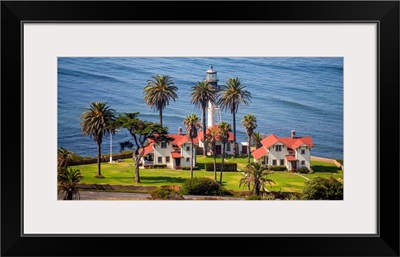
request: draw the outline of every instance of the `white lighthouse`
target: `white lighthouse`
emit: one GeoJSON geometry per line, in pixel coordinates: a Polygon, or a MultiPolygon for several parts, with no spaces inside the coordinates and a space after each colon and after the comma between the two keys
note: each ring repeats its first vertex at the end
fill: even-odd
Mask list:
{"type": "MultiPolygon", "coordinates": [[[[219,107],[215,104],[214,104],[210,102],[208,104],[207,114],[208,112],[207,121],[207,128],[210,128],[219,123],[221,119],[220,115],[220,111],[219,107]]],[[[218,86],[217,71],[213,69],[213,66],[209,66],[211,67],[205,72],[207,73],[205,81],[207,82],[214,87],[219,91],[220,87],[218,86]]]]}

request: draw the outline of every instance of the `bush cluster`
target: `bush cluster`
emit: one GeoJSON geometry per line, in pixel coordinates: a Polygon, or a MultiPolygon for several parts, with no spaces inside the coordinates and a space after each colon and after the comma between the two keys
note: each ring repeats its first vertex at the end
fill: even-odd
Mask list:
{"type": "Polygon", "coordinates": [[[343,200],[343,184],[339,181],[332,177],[328,179],[323,178],[319,177],[315,177],[306,182],[305,181],[305,186],[303,190],[303,194],[302,199],[307,200],[343,200]]]}
{"type": "Polygon", "coordinates": [[[285,171],[287,170],[286,166],[268,166],[268,169],[272,171],[285,171]]]}
{"type": "MultiPolygon", "coordinates": [[[[182,166],[181,169],[184,170],[190,170],[190,166],[182,166]]],[[[193,169],[193,170],[197,170],[200,168],[198,166],[194,166],[193,169]]]]}
{"type": "Polygon", "coordinates": [[[155,165],[151,165],[145,166],[145,168],[150,169],[165,168],[168,166],[165,164],[153,164],[155,165]]]}
{"type": "Polygon", "coordinates": [[[178,192],[172,189],[166,188],[157,188],[151,192],[151,196],[153,200],[182,200],[184,199],[182,195],[178,192]]]}
{"type": "Polygon", "coordinates": [[[224,195],[232,195],[227,189],[221,186],[216,182],[213,180],[209,178],[201,177],[197,177],[199,178],[194,178],[188,179],[184,182],[182,188],[180,192],[183,194],[194,195],[211,195],[215,196],[224,195]]]}
{"type": "MultiPolygon", "coordinates": [[[[237,163],[234,163],[230,162],[228,163],[224,163],[223,171],[237,171],[237,163]]],[[[208,162],[210,163],[205,163],[205,167],[206,171],[214,171],[214,163],[212,162],[208,162]]],[[[220,171],[221,167],[221,163],[216,163],[216,170],[219,171],[220,171]]]]}
{"type": "Polygon", "coordinates": [[[298,169],[298,171],[299,173],[308,174],[310,173],[310,170],[306,167],[304,166],[298,169]]]}
{"type": "Polygon", "coordinates": [[[248,196],[244,199],[247,200],[262,200],[262,197],[260,196],[254,195],[250,195],[252,196],[248,196]]]}

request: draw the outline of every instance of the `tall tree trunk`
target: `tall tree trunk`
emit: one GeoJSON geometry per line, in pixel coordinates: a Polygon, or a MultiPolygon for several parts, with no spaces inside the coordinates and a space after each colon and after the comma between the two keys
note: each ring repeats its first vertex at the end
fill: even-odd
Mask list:
{"type": "Polygon", "coordinates": [[[225,148],[225,144],[227,143],[223,143],[222,159],[221,165],[220,176],[220,183],[222,186],[222,182],[223,172],[224,164],[225,148]]]}
{"type": "Polygon", "coordinates": [[[101,176],[101,144],[98,143],[97,146],[97,156],[98,154],[97,159],[97,176],[101,176]]]}
{"type": "Polygon", "coordinates": [[[140,155],[137,155],[133,154],[134,163],[135,167],[135,183],[140,183],[140,176],[139,169],[140,155]]]}
{"type": "Polygon", "coordinates": [[[255,192],[258,197],[260,194],[260,187],[259,183],[255,183],[254,185],[255,189],[255,192]]]}
{"type": "Polygon", "coordinates": [[[206,138],[206,130],[207,130],[206,126],[206,122],[205,118],[206,118],[205,112],[206,114],[206,110],[207,109],[203,108],[203,125],[202,123],[203,127],[203,140],[204,144],[203,149],[203,156],[206,156],[207,149],[206,138]]]}
{"type": "Polygon", "coordinates": [[[159,111],[159,118],[161,126],[162,126],[162,108],[160,108],[159,111]]]}
{"type": "Polygon", "coordinates": [[[248,135],[248,163],[250,163],[250,153],[251,141],[251,137],[252,136],[248,135]]]}
{"type": "Polygon", "coordinates": [[[216,159],[215,146],[215,142],[213,145],[213,150],[214,164],[214,179],[216,183],[217,181],[216,166],[216,159]]]}
{"type": "Polygon", "coordinates": [[[237,157],[237,153],[236,138],[236,119],[235,110],[233,113],[233,126],[234,142],[234,147],[233,145],[234,151],[234,155],[235,159],[237,157]]]}
{"type": "Polygon", "coordinates": [[[190,170],[190,178],[193,178],[193,148],[194,150],[193,143],[193,139],[191,139],[191,144],[192,142],[191,147],[191,155],[190,170]]]}

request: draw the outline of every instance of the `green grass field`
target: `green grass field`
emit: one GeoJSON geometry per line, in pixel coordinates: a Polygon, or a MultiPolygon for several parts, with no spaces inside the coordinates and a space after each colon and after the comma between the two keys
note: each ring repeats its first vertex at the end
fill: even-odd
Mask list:
{"type": "MultiPolygon", "coordinates": [[[[81,184],[98,184],[121,185],[138,185],[134,183],[134,167],[132,158],[123,160],[123,162],[110,164],[106,163],[101,163],[101,171],[105,179],[95,178],[94,176],[97,170],[97,164],[91,164],[75,166],[71,168],[79,168],[84,178],[81,180],[81,184]]],[[[312,165],[314,169],[314,174],[298,174],[287,172],[275,172],[267,176],[277,183],[270,187],[268,184],[267,189],[272,191],[293,192],[301,192],[307,179],[318,176],[326,178],[332,176],[343,181],[343,171],[332,164],[321,162],[316,162],[312,161],[312,165]]],[[[141,182],[140,186],[182,185],[184,181],[190,177],[190,171],[182,170],[160,169],[140,169],[141,182]]],[[[228,190],[245,191],[248,189],[239,188],[239,181],[244,175],[240,172],[223,172],[223,184],[228,190]]],[[[226,161],[238,163],[238,168],[242,171],[247,164],[247,157],[239,158],[232,158],[228,157],[226,161]]],[[[213,178],[213,172],[208,172],[203,169],[194,172],[194,177],[206,177],[213,178]]],[[[213,161],[213,157],[206,157],[198,156],[197,161],[200,168],[204,168],[204,163],[213,161]]],[[[221,158],[217,158],[217,162],[221,162],[221,158]]],[[[217,172],[217,177],[219,181],[219,172],[217,172]]]]}

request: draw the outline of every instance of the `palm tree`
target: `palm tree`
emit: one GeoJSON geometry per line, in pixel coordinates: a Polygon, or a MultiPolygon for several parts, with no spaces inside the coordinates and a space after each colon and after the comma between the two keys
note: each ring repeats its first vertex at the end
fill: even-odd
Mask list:
{"type": "Polygon", "coordinates": [[[225,154],[226,150],[226,143],[227,143],[229,138],[229,134],[228,134],[231,130],[231,125],[226,122],[221,122],[218,126],[219,131],[218,132],[218,137],[220,141],[222,144],[222,157],[220,173],[220,183],[222,186],[222,178],[225,154]]]}
{"type": "Polygon", "coordinates": [[[158,75],[152,77],[153,80],[147,80],[147,86],[145,86],[144,91],[145,95],[144,99],[147,106],[159,111],[159,116],[161,127],[162,125],[162,112],[169,103],[171,99],[174,101],[178,98],[176,92],[178,89],[174,84],[170,76],[158,75]]]}
{"type": "Polygon", "coordinates": [[[67,168],[69,164],[73,158],[74,152],[70,151],[69,152],[66,148],[60,147],[57,152],[58,154],[57,160],[58,164],[58,168],[63,169],[67,168]]]}
{"type": "Polygon", "coordinates": [[[245,116],[244,117],[242,121],[241,121],[244,128],[245,126],[247,137],[248,135],[248,163],[250,163],[250,153],[251,139],[255,128],[257,128],[257,120],[255,116],[251,114],[249,114],[245,116]]]}
{"type": "Polygon", "coordinates": [[[246,87],[241,83],[240,79],[236,77],[237,78],[228,78],[226,85],[222,85],[222,92],[219,99],[217,103],[220,106],[222,110],[229,110],[233,116],[233,123],[234,145],[234,157],[238,156],[237,155],[236,132],[236,118],[235,116],[241,103],[246,104],[251,100],[251,93],[243,88],[246,87]]]}
{"type": "Polygon", "coordinates": [[[66,169],[59,173],[58,176],[58,191],[62,193],[63,199],[64,200],[73,200],[80,199],[79,191],[77,187],[77,185],[79,182],[83,177],[78,169],[71,169],[71,168],[68,170],[66,169]]]}
{"type": "Polygon", "coordinates": [[[206,137],[206,141],[209,145],[212,150],[213,155],[214,169],[214,179],[217,183],[216,165],[216,142],[218,138],[218,132],[217,128],[214,127],[209,129],[206,137]]]}
{"type": "MultiPolygon", "coordinates": [[[[203,81],[199,81],[196,85],[191,88],[192,89],[192,93],[191,94],[192,98],[191,103],[195,105],[197,108],[201,108],[202,110],[203,134],[203,138],[205,141],[206,135],[206,110],[208,106],[209,103],[214,104],[215,104],[216,99],[218,90],[206,81],[202,82],[203,81]]],[[[203,151],[203,156],[206,156],[207,148],[207,146],[204,142],[203,151]]]]}
{"type": "Polygon", "coordinates": [[[261,189],[265,194],[265,184],[267,183],[271,185],[269,186],[273,185],[271,183],[277,184],[272,180],[267,178],[267,175],[272,173],[268,171],[267,167],[257,162],[252,162],[246,166],[245,173],[245,177],[243,177],[240,181],[239,187],[243,185],[243,187],[248,187],[251,192],[251,194],[260,195],[261,189]]]}
{"type": "Polygon", "coordinates": [[[261,147],[262,145],[261,141],[267,136],[265,135],[260,133],[255,131],[254,133],[253,131],[252,139],[257,149],[261,147]]]}
{"type": "Polygon", "coordinates": [[[102,178],[100,165],[101,159],[101,145],[103,137],[113,132],[109,125],[114,122],[115,116],[115,110],[111,109],[106,103],[102,102],[92,102],[88,108],[86,112],[82,113],[81,118],[81,128],[83,135],[93,138],[97,145],[97,167],[98,165],[97,173],[96,177],[102,178]]]}
{"type": "Polygon", "coordinates": [[[184,123],[186,127],[186,130],[188,138],[191,140],[191,151],[190,170],[190,178],[193,178],[193,158],[194,146],[193,139],[197,137],[197,130],[200,126],[200,122],[198,117],[194,114],[191,114],[184,119],[184,123]]]}

